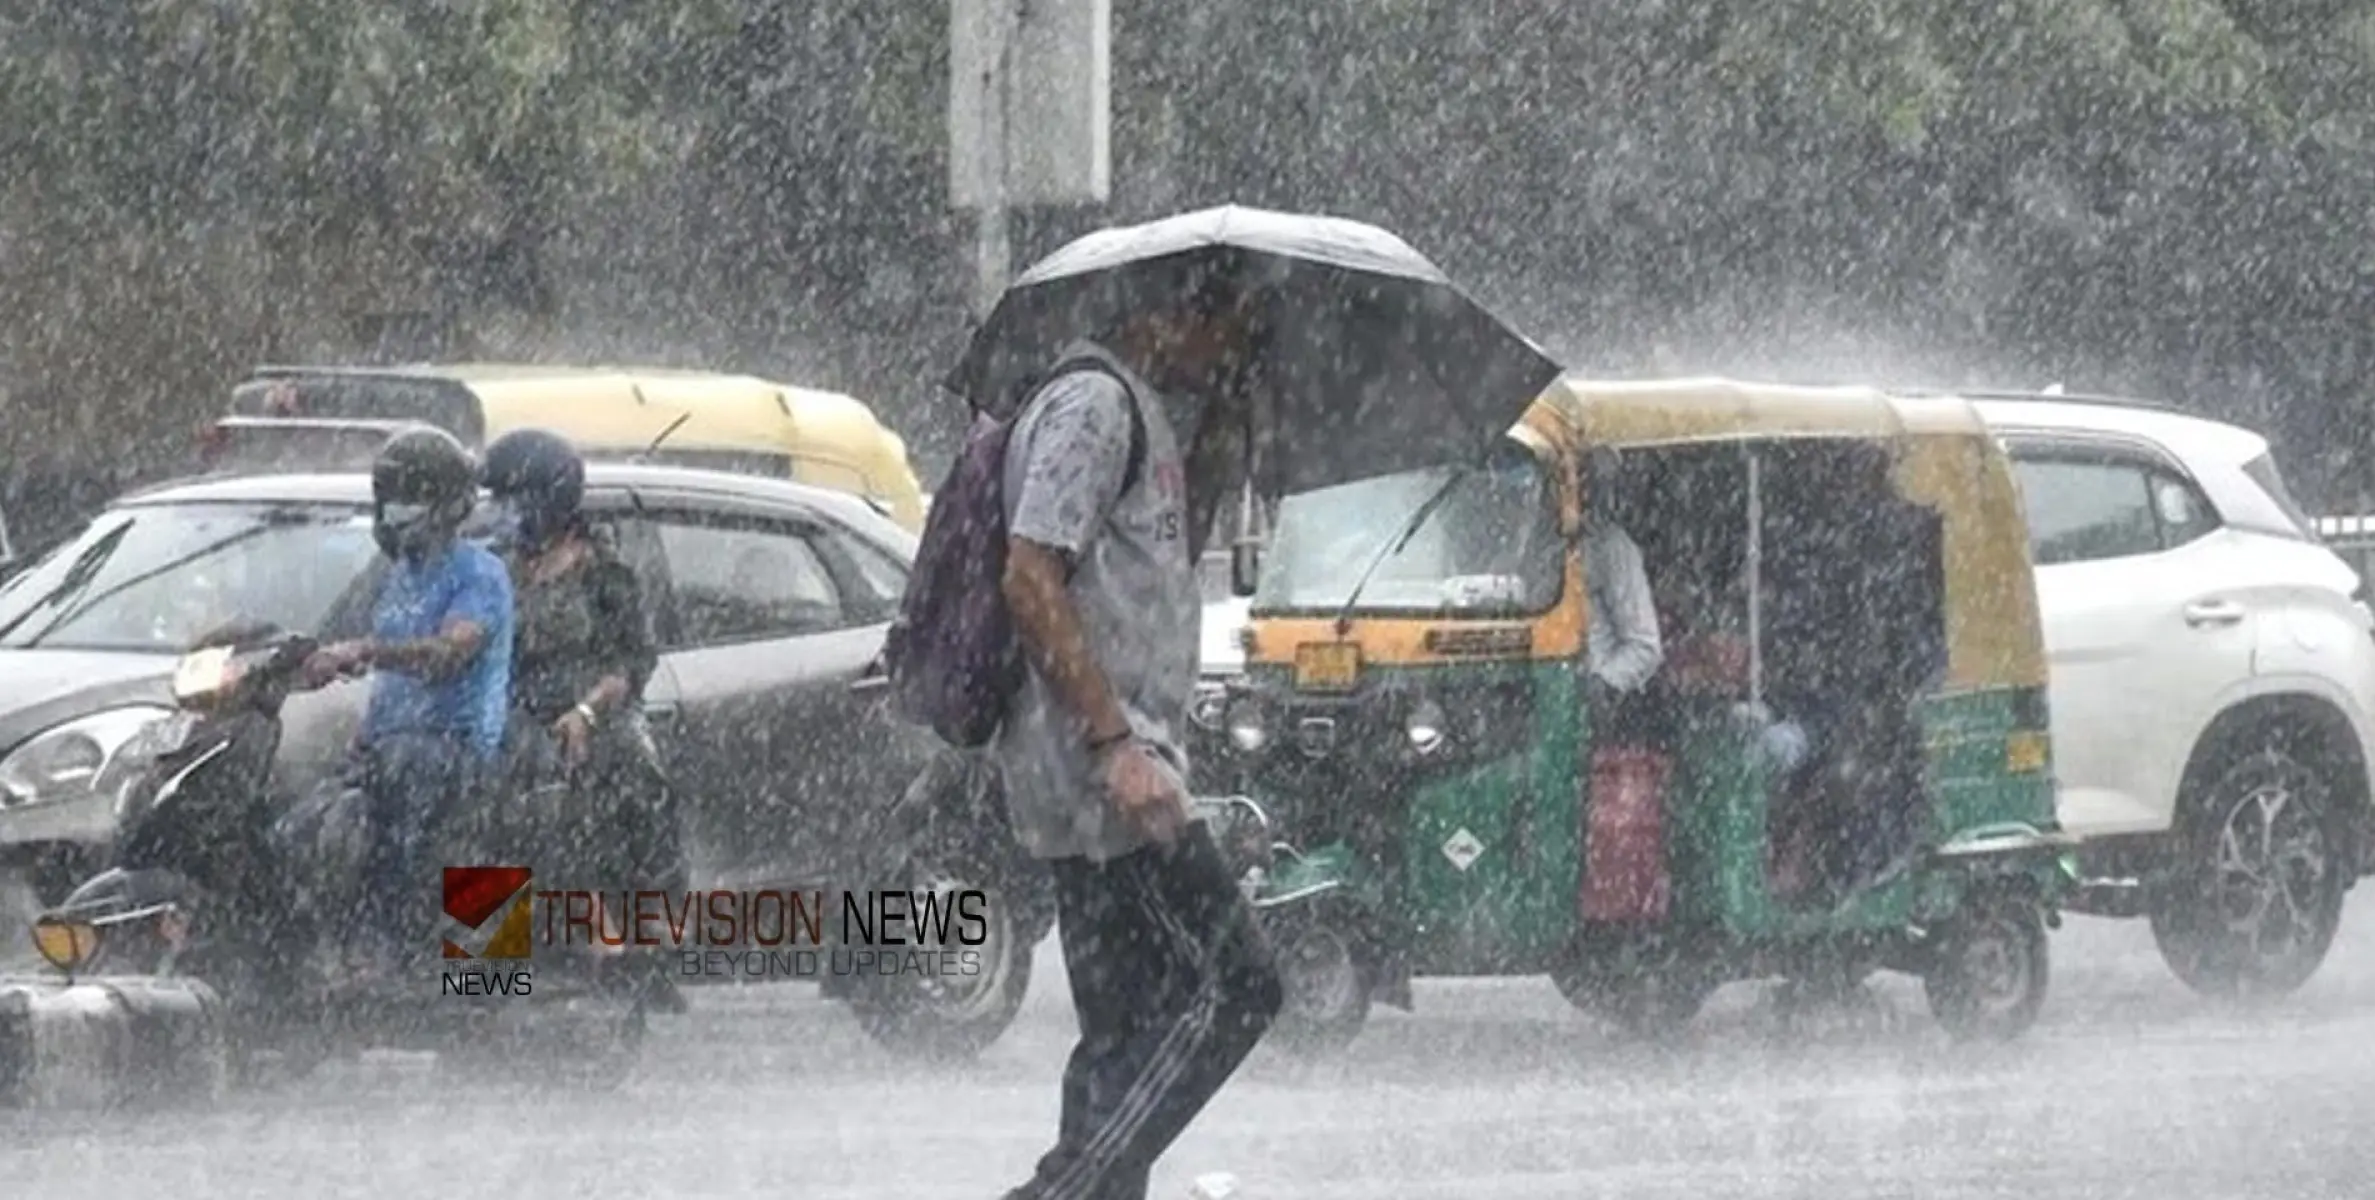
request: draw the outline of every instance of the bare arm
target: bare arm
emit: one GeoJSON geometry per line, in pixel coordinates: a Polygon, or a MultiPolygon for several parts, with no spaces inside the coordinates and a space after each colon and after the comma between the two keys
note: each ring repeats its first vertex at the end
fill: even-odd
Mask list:
{"type": "Polygon", "coordinates": [[[485,628],[476,622],[459,617],[447,622],[434,637],[391,643],[374,640],[366,642],[362,657],[366,665],[431,680],[443,680],[457,675],[473,661],[485,641],[485,628]]]}
{"type": "Polygon", "coordinates": [[[367,665],[435,681],[450,679],[473,664],[486,642],[488,629],[510,619],[514,597],[507,572],[500,562],[482,550],[462,546],[454,552],[462,557],[456,567],[463,573],[435,636],[395,643],[372,640],[363,645],[361,657],[367,665]]]}
{"type": "Polygon", "coordinates": [[[1101,666],[1088,650],[1083,624],[1067,590],[1075,558],[1087,552],[1103,526],[1127,472],[1132,436],[1129,400],[1116,381],[1094,374],[1068,376],[1051,383],[1027,432],[1019,429],[1022,468],[1009,527],[1008,558],[1001,585],[1027,656],[1063,707],[1080,719],[1091,742],[1109,741],[1130,731],[1127,716],[1101,666]]]}
{"type": "Polygon", "coordinates": [[[1011,538],[1001,588],[1013,614],[1019,637],[1031,661],[1065,708],[1081,718],[1092,742],[1108,741],[1128,733],[1131,727],[1104,673],[1088,649],[1081,622],[1065,588],[1069,569],[1062,553],[1025,538],[1011,538]]]}

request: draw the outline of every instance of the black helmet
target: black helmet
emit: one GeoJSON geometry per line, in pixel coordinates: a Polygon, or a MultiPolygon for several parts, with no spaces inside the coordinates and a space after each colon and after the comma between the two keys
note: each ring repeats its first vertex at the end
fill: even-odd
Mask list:
{"type": "Polygon", "coordinates": [[[488,490],[517,519],[520,542],[533,549],[570,527],[577,518],[584,493],[585,462],[568,440],[560,435],[543,429],[523,429],[504,435],[487,448],[483,475],[488,490]]]}
{"type": "Polygon", "coordinates": [[[476,504],[477,464],[462,443],[442,430],[424,426],[402,430],[384,444],[373,462],[374,534],[383,552],[392,558],[429,552],[451,539],[476,504]]]}

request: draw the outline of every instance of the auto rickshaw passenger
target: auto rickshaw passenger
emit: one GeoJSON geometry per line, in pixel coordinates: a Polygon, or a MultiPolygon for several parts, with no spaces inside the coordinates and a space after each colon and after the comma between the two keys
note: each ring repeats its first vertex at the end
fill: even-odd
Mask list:
{"type": "Polygon", "coordinates": [[[1712,697],[1728,703],[1732,722],[1743,730],[1760,755],[1767,780],[1786,786],[1813,756],[1814,746],[1807,726],[1749,695],[1750,648],[1745,629],[1747,580],[1738,577],[1731,586],[1714,589],[1680,610],[1681,630],[1666,661],[1664,681],[1669,690],[1682,695],[1712,697]]]}

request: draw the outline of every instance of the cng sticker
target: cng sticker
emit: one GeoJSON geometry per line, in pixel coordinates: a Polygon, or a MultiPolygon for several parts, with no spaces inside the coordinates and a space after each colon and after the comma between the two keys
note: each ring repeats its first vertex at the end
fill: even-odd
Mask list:
{"type": "Polygon", "coordinates": [[[1441,847],[1442,853],[1461,872],[1468,870],[1484,851],[1485,847],[1470,831],[1463,827],[1457,830],[1441,847]]]}

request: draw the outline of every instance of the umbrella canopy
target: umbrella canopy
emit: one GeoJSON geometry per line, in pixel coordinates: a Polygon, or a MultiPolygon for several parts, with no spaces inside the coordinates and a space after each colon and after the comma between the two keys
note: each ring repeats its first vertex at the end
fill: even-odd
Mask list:
{"type": "MultiPolygon", "coordinates": [[[[1215,279],[1244,290],[1270,333],[1254,351],[1251,377],[1260,393],[1255,409],[1263,491],[1292,492],[1487,454],[1559,371],[1557,364],[1452,284],[1442,271],[1393,233],[1346,219],[1227,206],[1085,235],[1035,264],[1018,277],[974,338],[946,385],[978,408],[999,413],[1022,399],[1025,384],[1076,339],[1100,335],[1131,315],[1180,309],[1215,279]]],[[[1200,413],[1200,397],[1166,395],[1167,414],[1184,436],[1191,436],[1200,413]]]]}

